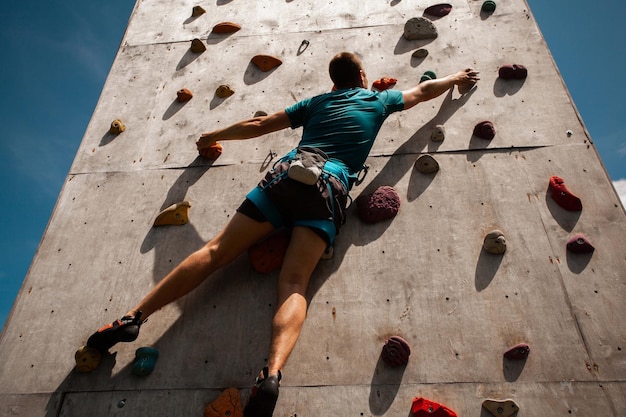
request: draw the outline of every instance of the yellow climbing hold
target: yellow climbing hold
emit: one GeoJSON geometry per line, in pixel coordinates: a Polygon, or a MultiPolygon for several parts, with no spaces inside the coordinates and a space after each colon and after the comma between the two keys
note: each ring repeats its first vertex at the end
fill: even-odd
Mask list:
{"type": "Polygon", "coordinates": [[[192,17],[197,17],[206,13],[206,10],[200,6],[194,6],[192,10],[192,17]]]}
{"type": "Polygon", "coordinates": [[[191,51],[195,53],[201,53],[205,51],[206,51],[206,47],[203,42],[200,39],[196,38],[192,40],[191,47],[191,51]]]}
{"type": "Polygon", "coordinates": [[[115,119],[111,124],[109,131],[110,133],[115,135],[119,134],[125,130],[125,126],[123,122],[119,119],[115,119]]]}
{"type": "Polygon", "coordinates": [[[216,95],[220,98],[226,98],[232,96],[235,92],[230,86],[226,85],[221,85],[217,88],[216,93],[216,95]]]}
{"type": "Polygon", "coordinates": [[[101,361],[102,356],[100,352],[96,349],[91,347],[83,346],[77,350],[75,354],[76,367],[77,371],[82,372],[90,372],[96,369],[99,365],[101,361]]]}
{"type": "Polygon", "coordinates": [[[173,225],[183,225],[188,223],[189,219],[188,215],[191,204],[187,201],[183,201],[172,205],[162,211],[157,217],[154,222],[154,226],[173,225]]]}

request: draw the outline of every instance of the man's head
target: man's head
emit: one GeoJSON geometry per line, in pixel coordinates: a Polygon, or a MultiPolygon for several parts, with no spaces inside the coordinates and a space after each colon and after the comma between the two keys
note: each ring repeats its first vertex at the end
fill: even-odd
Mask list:
{"type": "Polygon", "coordinates": [[[343,52],[334,56],[330,62],[329,67],[329,71],[330,77],[337,89],[341,89],[357,87],[367,88],[367,79],[362,67],[362,63],[359,57],[352,53],[347,52],[343,52]]]}

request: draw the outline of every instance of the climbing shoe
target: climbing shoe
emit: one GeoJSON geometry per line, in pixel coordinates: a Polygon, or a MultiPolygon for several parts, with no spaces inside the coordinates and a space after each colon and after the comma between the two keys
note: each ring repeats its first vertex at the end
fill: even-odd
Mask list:
{"type": "Polygon", "coordinates": [[[130,316],[125,316],[103,327],[89,337],[87,342],[87,346],[92,347],[102,352],[105,352],[118,342],[132,342],[138,337],[139,329],[142,323],[141,318],[142,313],[139,310],[134,317],[130,316]]]}
{"type": "Polygon", "coordinates": [[[279,393],[279,384],[282,376],[279,370],[278,375],[268,375],[268,368],[265,367],[262,372],[264,377],[257,377],[256,382],[252,390],[250,398],[244,410],[244,417],[272,417],[279,393]]]}

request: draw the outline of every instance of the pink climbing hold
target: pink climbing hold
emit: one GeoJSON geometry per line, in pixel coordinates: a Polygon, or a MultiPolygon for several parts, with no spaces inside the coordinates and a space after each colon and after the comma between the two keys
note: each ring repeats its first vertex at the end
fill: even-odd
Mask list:
{"type": "Polygon", "coordinates": [[[390,186],[381,186],[371,194],[365,195],[360,195],[356,200],[358,214],[362,221],[369,223],[375,223],[390,219],[396,216],[399,210],[400,204],[400,198],[396,190],[390,186]]]}
{"type": "Polygon", "coordinates": [[[499,67],[499,77],[503,79],[525,79],[528,74],[527,68],[525,66],[518,64],[507,64],[499,67]]]}
{"type": "Polygon", "coordinates": [[[563,178],[556,176],[551,176],[549,184],[549,188],[551,192],[551,196],[555,202],[566,210],[571,211],[578,211],[582,210],[582,203],[580,199],[575,195],[569,191],[565,184],[563,178]]]}
{"type": "Polygon", "coordinates": [[[595,249],[594,247],[584,235],[579,233],[575,235],[568,241],[566,246],[569,251],[576,253],[592,253],[595,249]]]}
{"type": "Polygon", "coordinates": [[[453,6],[451,4],[443,3],[442,4],[438,4],[431,6],[426,9],[424,13],[432,16],[439,17],[443,17],[447,15],[451,12],[453,6]]]}
{"type": "Polygon", "coordinates": [[[496,133],[495,127],[493,123],[489,121],[483,121],[474,126],[473,135],[483,139],[490,140],[494,138],[496,133]]]}
{"type": "Polygon", "coordinates": [[[456,413],[452,410],[444,405],[435,402],[421,397],[415,397],[412,404],[411,409],[411,417],[458,417],[456,413]]]}
{"type": "Polygon", "coordinates": [[[391,336],[385,343],[382,350],[381,357],[385,363],[392,367],[397,367],[407,365],[411,351],[408,342],[399,336],[391,336]]]}
{"type": "Polygon", "coordinates": [[[504,353],[504,357],[511,360],[523,360],[527,358],[530,352],[530,348],[526,343],[521,343],[511,348],[504,353]]]}

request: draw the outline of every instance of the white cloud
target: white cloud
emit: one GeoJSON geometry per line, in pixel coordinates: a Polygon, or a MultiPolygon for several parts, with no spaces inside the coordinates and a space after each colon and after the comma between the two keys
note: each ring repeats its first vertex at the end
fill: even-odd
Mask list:
{"type": "Polygon", "coordinates": [[[626,207],[626,179],[620,179],[612,182],[621,200],[622,204],[622,205],[626,207]]]}

